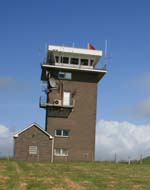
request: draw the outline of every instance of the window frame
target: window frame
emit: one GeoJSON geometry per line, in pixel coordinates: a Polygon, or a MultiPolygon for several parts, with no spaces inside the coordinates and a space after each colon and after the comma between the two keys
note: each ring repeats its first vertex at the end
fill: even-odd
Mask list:
{"type": "Polygon", "coordinates": [[[29,153],[29,155],[37,155],[38,153],[38,146],[33,145],[29,145],[28,151],[29,153]]]}
{"type": "Polygon", "coordinates": [[[59,63],[60,61],[60,57],[59,56],[55,56],[55,63],[59,63]]]}
{"type": "Polygon", "coordinates": [[[69,150],[64,148],[55,148],[54,151],[54,156],[68,156],[69,150]],[[64,151],[68,152],[66,153],[68,154],[64,154],[64,151]],[[59,153],[56,153],[56,151],[59,151],[59,153]]]}
{"type": "Polygon", "coordinates": [[[81,58],[80,61],[80,65],[83,66],[89,66],[89,59],[87,58],[81,58]]]}
{"type": "Polygon", "coordinates": [[[69,57],[61,57],[61,63],[65,64],[69,64],[69,57]],[[66,62],[66,60],[67,60],[67,61],[66,62]]]}
{"type": "Polygon", "coordinates": [[[73,65],[79,65],[79,58],[71,57],[70,64],[73,65]]]}
{"type": "Polygon", "coordinates": [[[58,79],[63,80],[72,80],[72,73],[70,72],[60,72],[62,71],[58,72],[58,79]],[[60,76],[61,75],[63,76],[60,76]]]}
{"type": "Polygon", "coordinates": [[[64,138],[69,137],[69,134],[70,130],[66,129],[56,129],[55,132],[55,137],[62,137],[60,138],[66,137],[64,138]],[[65,135],[64,137],[64,131],[68,131],[68,136],[65,135]],[[61,131],[61,135],[57,135],[57,131],[61,131]]]}
{"type": "Polygon", "coordinates": [[[71,92],[69,91],[64,91],[63,94],[63,105],[66,106],[70,106],[71,104],[71,92]],[[70,96],[65,96],[68,94],[70,96]],[[66,102],[67,100],[67,104],[66,102]]]}

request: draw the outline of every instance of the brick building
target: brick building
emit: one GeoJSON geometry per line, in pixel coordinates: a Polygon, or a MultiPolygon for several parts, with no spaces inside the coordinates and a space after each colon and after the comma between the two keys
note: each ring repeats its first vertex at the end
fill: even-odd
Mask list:
{"type": "Polygon", "coordinates": [[[15,142],[14,147],[14,158],[15,160],[32,161],[54,161],[52,160],[53,158],[53,137],[40,127],[38,124],[34,123],[33,124],[29,126],[23,130],[18,133],[14,135],[15,142]]]}
{"type": "MultiPolygon", "coordinates": [[[[102,55],[102,51],[90,49],[82,49],[69,47],[59,46],[48,46],[48,50],[47,57],[45,61],[41,67],[42,71],[41,75],[41,79],[43,82],[43,89],[45,96],[40,97],[40,107],[46,109],[45,125],[45,129],[46,133],[41,132],[43,133],[43,140],[49,137],[45,134],[50,134],[50,136],[54,139],[49,141],[49,144],[41,146],[43,149],[46,149],[52,154],[44,158],[50,161],[93,161],[95,156],[95,136],[96,114],[97,86],[98,83],[106,73],[106,69],[96,69],[95,67],[102,55]]],[[[15,139],[15,155],[15,159],[21,159],[16,156],[18,152],[22,150],[17,147],[23,146],[22,141],[23,135],[20,134],[20,137],[15,139]]],[[[38,157],[38,160],[42,161],[42,157],[38,156],[38,155],[34,155],[32,159],[27,159],[24,155],[24,160],[36,160],[36,156],[38,157]]],[[[31,127],[26,134],[22,132],[28,139],[30,135],[31,136],[30,132],[32,132],[31,127]]],[[[30,152],[30,144],[28,141],[28,150],[26,149],[27,152],[30,152]]],[[[35,133],[36,141],[38,145],[38,137],[35,133]]],[[[38,154],[41,155],[42,148],[40,148],[38,154]]]]}

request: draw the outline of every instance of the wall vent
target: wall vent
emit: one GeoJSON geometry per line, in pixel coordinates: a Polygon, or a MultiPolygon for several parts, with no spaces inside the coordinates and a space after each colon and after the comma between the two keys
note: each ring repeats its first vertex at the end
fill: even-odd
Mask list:
{"type": "Polygon", "coordinates": [[[54,105],[61,105],[61,100],[57,99],[54,100],[54,105]]]}

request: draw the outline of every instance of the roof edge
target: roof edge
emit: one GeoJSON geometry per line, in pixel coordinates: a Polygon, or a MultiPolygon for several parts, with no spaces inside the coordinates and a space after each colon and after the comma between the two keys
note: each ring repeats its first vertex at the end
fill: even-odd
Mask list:
{"type": "Polygon", "coordinates": [[[49,68],[63,69],[70,70],[74,70],[86,72],[93,72],[97,73],[95,72],[100,73],[107,73],[107,70],[103,69],[98,69],[96,68],[92,69],[87,68],[75,67],[71,67],[63,66],[59,65],[61,66],[55,65],[42,64],[41,67],[42,69],[42,67],[49,68]]]}
{"type": "Polygon", "coordinates": [[[49,136],[50,140],[51,139],[55,138],[52,136],[42,128],[41,129],[40,125],[35,122],[34,122],[27,127],[22,130],[14,135],[13,136],[14,138],[18,138],[20,134],[27,130],[33,126],[35,126],[43,132],[48,136],[49,136]]]}

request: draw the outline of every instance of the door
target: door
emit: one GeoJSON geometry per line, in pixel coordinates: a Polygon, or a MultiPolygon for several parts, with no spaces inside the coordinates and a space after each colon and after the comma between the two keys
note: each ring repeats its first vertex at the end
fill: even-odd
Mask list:
{"type": "Polygon", "coordinates": [[[64,92],[63,97],[63,105],[65,106],[69,106],[70,104],[70,100],[71,96],[70,92],[64,92]]]}

